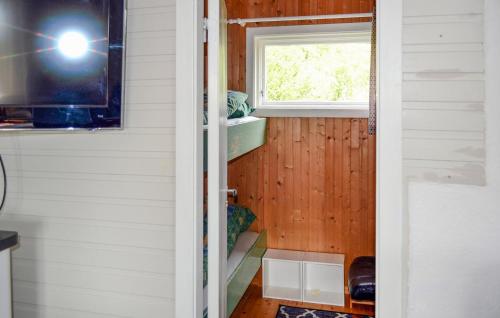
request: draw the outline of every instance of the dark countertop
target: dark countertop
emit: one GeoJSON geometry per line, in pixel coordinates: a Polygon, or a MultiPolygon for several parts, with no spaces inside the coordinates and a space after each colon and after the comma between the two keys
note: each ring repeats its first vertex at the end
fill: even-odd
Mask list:
{"type": "Polygon", "coordinates": [[[18,234],[17,232],[3,231],[0,230],[0,252],[13,247],[18,244],[18,234]]]}

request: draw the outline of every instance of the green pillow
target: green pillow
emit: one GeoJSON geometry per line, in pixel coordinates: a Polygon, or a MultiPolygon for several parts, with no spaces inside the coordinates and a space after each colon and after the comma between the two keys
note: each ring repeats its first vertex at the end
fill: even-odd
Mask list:
{"type": "Polygon", "coordinates": [[[248,230],[256,218],[255,214],[248,208],[236,205],[229,205],[228,208],[228,214],[230,210],[234,210],[237,215],[237,220],[240,232],[240,234],[248,230]]]}
{"type": "MultiPolygon", "coordinates": [[[[255,109],[250,106],[247,102],[248,94],[242,92],[234,91],[228,91],[227,98],[227,111],[228,119],[239,118],[245,117],[251,114],[255,109]]],[[[208,96],[205,91],[204,98],[204,106],[203,121],[204,125],[208,125],[208,96]]]]}
{"type": "Polygon", "coordinates": [[[242,92],[232,91],[228,91],[228,118],[230,119],[235,118],[239,118],[247,116],[251,114],[254,110],[247,102],[248,94],[242,92]]]}
{"type": "MultiPolygon", "coordinates": [[[[235,205],[229,205],[227,209],[227,221],[228,227],[227,240],[228,258],[233,250],[237,240],[240,234],[248,230],[253,222],[255,221],[256,217],[250,209],[235,205]]],[[[208,221],[207,212],[205,209],[204,216],[204,237],[203,260],[204,275],[203,276],[203,286],[206,287],[208,276],[208,242],[207,238],[208,228],[208,221]]]]}
{"type": "Polygon", "coordinates": [[[253,222],[255,221],[256,217],[250,209],[243,207],[235,205],[229,205],[227,209],[228,217],[228,229],[227,233],[228,237],[228,255],[230,255],[238,238],[240,234],[248,230],[253,222]]]}
{"type": "MultiPolygon", "coordinates": [[[[227,244],[228,256],[230,255],[233,249],[240,234],[248,230],[253,222],[255,221],[256,217],[250,209],[236,205],[229,205],[227,209],[227,244]]],[[[208,222],[207,213],[204,213],[204,245],[207,245],[208,222]]]]}

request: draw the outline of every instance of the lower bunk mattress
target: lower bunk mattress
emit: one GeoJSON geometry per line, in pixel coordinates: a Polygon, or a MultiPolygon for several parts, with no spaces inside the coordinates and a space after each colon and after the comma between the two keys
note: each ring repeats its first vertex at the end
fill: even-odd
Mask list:
{"type": "MultiPolygon", "coordinates": [[[[265,253],[267,244],[267,233],[264,231],[260,233],[247,231],[240,234],[237,240],[233,250],[228,259],[227,264],[227,311],[229,316],[232,313],[261,266],[262,258],[265,253]]],[[[208,293],[208,289],[205,285],[204,292],[204,317],[207,317],[208,293]]]]}

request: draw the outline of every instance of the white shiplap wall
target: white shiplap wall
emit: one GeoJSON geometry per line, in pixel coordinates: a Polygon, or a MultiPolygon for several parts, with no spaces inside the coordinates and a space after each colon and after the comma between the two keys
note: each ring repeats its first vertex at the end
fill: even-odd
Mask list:
{"type": "Polygon", "coordinates": [[[0,150],[5,159],[9,178],[9,188],[6,212],[0,219],[0,228],[20,231],[21,245],[13,254],[15,318],[39,318],[172,317],[174,312],[174,289],[175,107],[175,0],[129,0],[128,23],[128,52],[126,86],[126,129],[122,131],[83,133],[0,134],[0,150]]]}
{"type": "Polygon", "coordinates": [[[419,180],[480,185],[485,185],[485,133],[484,102],[485,98],[483,28],[484,0],[404,0],[403,50],[403,125],[404,131],[403,152],[406,174],[411,178],[419,180]]]}

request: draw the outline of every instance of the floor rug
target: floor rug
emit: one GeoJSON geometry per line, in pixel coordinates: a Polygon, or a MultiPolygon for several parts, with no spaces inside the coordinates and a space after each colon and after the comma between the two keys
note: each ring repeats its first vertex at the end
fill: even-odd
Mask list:
{"type": "Polygon", "coordinates": [[[302,308],[280,305],[277,313],[276,318],[371,318],[373,317],[362,315],[357,315],[337,312],[320,310],[317,310],[302,308]]]}

